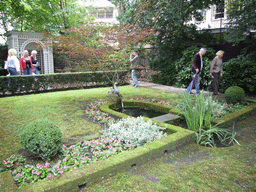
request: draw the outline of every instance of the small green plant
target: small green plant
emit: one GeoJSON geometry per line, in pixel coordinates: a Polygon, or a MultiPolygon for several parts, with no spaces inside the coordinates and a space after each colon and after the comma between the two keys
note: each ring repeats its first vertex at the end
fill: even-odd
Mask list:
{"type": "Polygon", "coordinates": [[[204,126],[209,126],[211,121],[213,101],[211,96],[209,96],[205,97],[204,93],[202,93],[194,99],[193,100],[191,96],[189,93],[185,92],[181,94],[181,97],[183,102],[182,104],[177,106],[177,107],[183,114],[185,118],[188,128],[189,129],[193,131],[197,131],[204,126]]]}
{"type": "Polygon", "coordinates": [[[196,132],[196,140],[197,144],[201,144],[206,146],[210,146],[212,147],[216,146],[216,140],[220,141],[221,144],[225,146],[227,146],[234,142],[240,145],[238,141],[235,139],[236,133],[234,130],[234,124],[232,131],[225,129],[216,127],[220,124],[217,124],[213,126],[210,123],[209,129],[206,129],[202,128],[197,131],[199,132],[196,132]]]}
{"type": "Polygon", "coordinates": [[[27,125],[25,127],[21,134],[20,138],[23,148],[28,150],[28,151],[34,155],[38,155],[39,156],[44,160],[49,160],[51,156],[54,156],[60,150],[62,143],[62,134],[60,129],[52,122],[47,119],[38,119],[33,121],[27,125]]]}
{"type": "Polygon", "coordinates": [[[239,102],[240,103],[244,100],[245,94],[244,90],[240,87],[236,86],[232,86],[227,89],[226,90],[224,94],[225,94],[226,100],[228,104],[232,103],[234,104],[239,102]]]}
{"type": "Polygon", "coordinates": [[[1,167],[0,169],[0,173],[1,171],[12,170],[14,168],[14,164],[17,162],[24,162],[25,160],[26,159],[21,156],[19,157],[15,155],[11,155],[10,158],[9,158],[5,160],[4,159],[1,167]]]}
{"type": "Polygon", "coordinates": [[[187,92],[181,93],[183,104],[178,106],[179,109],[183,114],[185,118],[187,125],[189,129],[195,132],[196,136],[196,143],[208,146],[215,147],[217,139],[222,145],[229,145],[234,142],[239,144],[235,137],[236,133],[234,130],[234,126],[232,131],[226,130],[228,129],[218,128],[219,124],[212,126],[211,124],[211,120],[214,114],[213,111],[213,107],[219,107],[224,109],[224,106],[213,101],[211,96],[205,97],[204,93],[202,93],[194,99],[187,92]]]}
{"type": "Polygon", "coordinates": [[[165,130],[166,128],[158,126],[155,124],[153,124],[151,120],[147,121],[148,122],[144,121],[143,117],[140,117],[136,118],[132,117],[132,118],[128,117],[127,119],[121,119],[118,123],[114,124],[111,124],[109,128],[102,131],[102,132],[105,136],[110,137],[116,138],[126,143],[129,143],[136,147],[136,146],[140,146],[144,144],[144,143],[148,143],[161,138],[165,135],[162,130],[165,130]]]}

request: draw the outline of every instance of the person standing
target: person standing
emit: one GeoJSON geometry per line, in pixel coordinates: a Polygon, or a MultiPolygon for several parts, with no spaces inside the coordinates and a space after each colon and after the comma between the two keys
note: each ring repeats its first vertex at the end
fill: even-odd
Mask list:
{"type": "Polygon", "coordinates": [[[34,49],[31,53],[32,64],[33,68],[35,74],[40,74],[40,71],[38,67],[39,67],[39,62],[37,60],[37,56],[36,58],[37,51],[35,50],[34,49]]]}
{"type": "Polygon", "coordinates": [[[209,75],[214,77],[211,85],[208,87],[209,91],[213,92],[214,95],[216,95],[218,94],[218,90],[220,82],[220,77],[222,76],[223,72],[222,59],[224,52],[225,51],[220,50],[216,53],[216,57],[213,60],[210,66],[210,71],[209,75]]]}
{"type": "Polygon", "coordinates": [[[192,64],[191,70],[193,74],[193,78],[187,89],[188,92],[191,93],[191,91],[193,88],[194,85],[196,89],[196,95],[199,95],[200,93],[200,72],[202,71],[203,67],[203,62],[202,57],[206,52],[207,51],[206,48],[201,48],[199,52],[194,55],[194,58],[192,64]]]}
{"type": "Polygon", "coordinates": [[[21,72],[25,74],[23,75],[32,75],[33,69],[32,61],[31,57],[28,56],[28,51],[26,50],[24,50],[23,55],[20,59],[20,64],[21,72]]]}
{"type": "Polygon", "coordinates": [[[132,72],[132,79],[134,84],[132,85],[135,87],[139,87],[139,85],[138,81],[136,77],[136,74],[137,70],[141,68],[140,62],[140,58],[138,54],[138,51],[136,50],[134,50],[130,55],[131,68],[132,72]]]}
{"type": "Polygon", "coordinates": [[[19,61],[16,56],[17,52],[15,49],[10,49],[8,52],[7,65],[7,69],[11,77],[13,75],[18,75],[20,72],[20,68],[19,61]]]}

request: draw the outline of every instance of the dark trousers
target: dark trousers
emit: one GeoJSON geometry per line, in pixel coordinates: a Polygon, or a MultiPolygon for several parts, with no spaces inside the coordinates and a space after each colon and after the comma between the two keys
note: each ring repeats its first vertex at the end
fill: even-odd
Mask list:
{"type": "Polygon", "coordinates": [[[219,93],[218,92],[220,81],[220,72],[216,73],[212,73],[213,77],[213,79],[212,83],[209,87],[209,91],[211,91],[215,94],[219,93]]]}

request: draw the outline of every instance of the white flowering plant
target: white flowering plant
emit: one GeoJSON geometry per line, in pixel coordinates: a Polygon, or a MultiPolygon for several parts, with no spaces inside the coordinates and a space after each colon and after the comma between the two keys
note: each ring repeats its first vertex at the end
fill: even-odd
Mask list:
{"type": "Polygon", "coordinates": [[[166,132],[164,135],[163,130],[167,129],[165,128],[167,127],[161,127],[155,124],[153,124],[151,120],[147,121],[145,121],[141,116],[136,118],[132,117],[128,117],[127,119],[122,119],[118,122],[114,124],[111,124],[109,128],[102,131],[103,134],[108,137],[112,137],[122,141],[125,143],[129,143],[133,145],[135,147],[143,145],[145,143],[149,143],[157,139],[167,136],[166,132]]]}

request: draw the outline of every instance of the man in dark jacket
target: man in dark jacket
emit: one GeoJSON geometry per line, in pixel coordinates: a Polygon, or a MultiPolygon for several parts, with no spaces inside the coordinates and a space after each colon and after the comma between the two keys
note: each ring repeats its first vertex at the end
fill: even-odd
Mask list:
{"type": "Polygon", "coordinates": [[[199,76],[201,71],[202,71],[203,66],[202,55],[204,55],[206,52],[206,48],[201,48],[199,52],[195,54],[192,64],[191,70],[193,74],[193,78],[187,89],[188,92],[191,93],[191,91],[193,88],[194,85],[196,89],[196,94],[199,95],[200,93],[200,86],[199,88],[200,82],[200,76],[199,76]]]}

